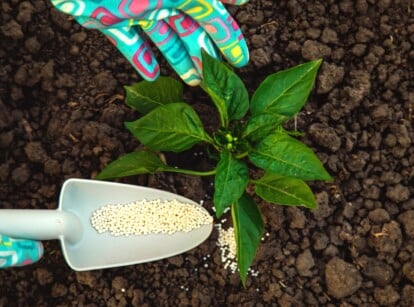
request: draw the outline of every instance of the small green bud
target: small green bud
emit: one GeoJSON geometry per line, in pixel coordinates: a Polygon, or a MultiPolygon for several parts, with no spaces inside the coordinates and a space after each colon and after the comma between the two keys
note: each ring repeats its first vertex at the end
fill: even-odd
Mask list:
{"type": "Polygon", "coordinates": [[[228,132],[225,136],[225,137],[228,142],[232,142],[233,140],[233,138],[231,134],[229,133],[228,132]]]}
{"type": "Polygon", "coordinates": [[[229,150],[233,149],[233,144],[232,143],[228,143],[226,146],[227,149],[229,150]]]}

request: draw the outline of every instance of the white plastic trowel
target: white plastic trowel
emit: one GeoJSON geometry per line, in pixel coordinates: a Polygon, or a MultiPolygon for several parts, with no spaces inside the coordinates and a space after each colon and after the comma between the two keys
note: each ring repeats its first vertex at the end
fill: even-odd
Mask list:
{"type": "Polygon", "coordinates": [[[156,234],[121,236],[113,236],[108,233],[98,233],[91,224],[90,219],[94,211],[107,204],[129,203],[146,199],[175,200],[202,208],[202,210],[207,211],[195,202],[180,195],[156,189],[140,186],[94,180],[80,179],[69,179],[64,183],[60,193],[59,206],[57,210],[0,209],[0,233],[11,237],[38,240],[46,240],[59,239],[61,243],[63,254],[69,266],[76,271],[81,271],[124,266],[158,260],[185,252],[197,246],[207,239],[211,233],[214,223],[207,224],[187,232],[176,232],[172,234],[156,234]]]}

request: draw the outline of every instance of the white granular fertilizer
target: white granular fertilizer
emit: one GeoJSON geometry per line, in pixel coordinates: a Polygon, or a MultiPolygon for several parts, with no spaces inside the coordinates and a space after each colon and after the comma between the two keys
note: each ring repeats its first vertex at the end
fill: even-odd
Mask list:
{"type": "Polygon", "coordinates": [[[178,200],[163,200],[158,199],[154,200],[146,200],[138,201],[126,204],[106,205],[94,211],[91,217],[91,223],[98,233],[108,232],[114,236],[142,235],[151,234],[172,234],[179,231],[188,232],[204,225],[212,223],[213,218],[201,207],[191,204],[179,202],[178,200]]]}
{"type": "MultiPolygon", "coordinates": [[[[222,224],[215,224],[216,228],[218,229],[219,235],[217,243],[220,249],[221,255],[221,260],[224,265],[224,269],[230,269],[231,273],[235,273],[238,269],[237,258],[237,245],[236,241],[233,227],[229,227],[227,230],[222,228],[222,224]]],[[[259,272],[251,268],[248,269],[248,274],[254,277],[258,276],[259,272]]]]}
{"type": "Polygon", "coordinates": [[[223,263],[225,269],[230,269],[231,272],[234,273],[238,270],[237,263],[237,246],[235,238],[234,231],[233,227],[231,227],[226,230],[222,228],[221,224],[215,224],[218,229],[219,235],[218,239],[217,244],[220,248],[221,254],[221,260],[223,263]]]}

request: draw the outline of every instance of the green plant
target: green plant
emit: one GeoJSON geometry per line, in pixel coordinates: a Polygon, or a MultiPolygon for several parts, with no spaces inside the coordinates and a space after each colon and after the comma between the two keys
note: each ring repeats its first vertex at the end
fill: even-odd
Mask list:
{"type": "Polygon", "coordinates": [[[243,83],[237,75],[224,64],[203,53],[203,81],[201,86],[214,102],[220,117],[220,126],[212,136],[206,132],[195,110],[188,104],[183,102],[183,88],[180,82],[168,77],[160,78],[154,84],[144,81],[131,86],[126,86],[126,104],[144,114],[137,121],[124,123],[132,134],[149,149],[126,154],[108,165],[96,178],[103,179],[158,172],[174,172],[204,176],[214,175],[215,190],[213,200],[217,217],[221,216],[227,208],[231,208],[231,213],[237,246],[237,260],[241,279],[244,285],[247,273],[252,262],[264,231],[264,226],[259,208],[253,197],[246,192],[246,187],[251,183],[257,195],[266,201],[275,204],[313,208],[317,206],[313,193],[304,181],[311,180],[332,180],[313,151],[290,134],[282,125],[297,114],[305,103],[312,89],[321,60],[312,61],[268,76],[253,94],[250,103],[248,93],[243,83]],[[161,151],[182,152],[199,143],[205,143],[217,152],[218,161],[215,169],[206,172],[176,168],[165,164],[155,152],[161,151]],[[263,170],[263,176],[257,179],[249,178],[249,169],[252,167],[263,170]]]}

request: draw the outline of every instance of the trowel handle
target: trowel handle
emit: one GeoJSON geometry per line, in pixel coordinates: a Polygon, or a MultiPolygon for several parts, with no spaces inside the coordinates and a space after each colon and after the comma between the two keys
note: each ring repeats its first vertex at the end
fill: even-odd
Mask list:
{"type": "Polygon", "coordinates": [[[81,238],[83,229],[82,228],[82,224],[78,217],[71,213],[59,210],[48,210],[4,209],[0,209],[0,233],[11,237],[16,238],[39,240],[65,239],[72,243],[78,242],[81,238]]]}

